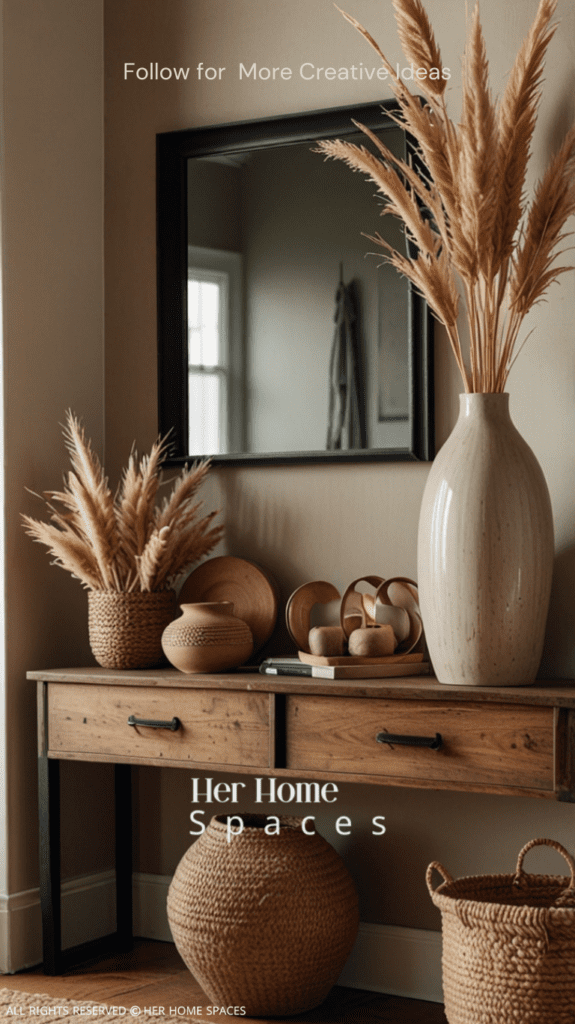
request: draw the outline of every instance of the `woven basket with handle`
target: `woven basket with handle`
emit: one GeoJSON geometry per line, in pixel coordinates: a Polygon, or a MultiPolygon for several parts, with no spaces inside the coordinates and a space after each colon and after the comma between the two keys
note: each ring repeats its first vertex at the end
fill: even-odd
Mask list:
{"type": "Polygon", "coordinates": [[[426,880],[433,902],[442,912],[443,946],[443,976],[445,1011],[449,1024],[575,1024],[575,861],[560,843],[547,839],[533,839],[519,852],[515,874],[464,877],[456,880],[436,861],[428,866],[426,880]],[[570,877],[526,874],[522,868],[526,852],[538,845],[546,845],[558,851],[569,865],[570,877]],[[444,882],[436,890],[431,883],[434,869],[442,875],[444,882]]]}

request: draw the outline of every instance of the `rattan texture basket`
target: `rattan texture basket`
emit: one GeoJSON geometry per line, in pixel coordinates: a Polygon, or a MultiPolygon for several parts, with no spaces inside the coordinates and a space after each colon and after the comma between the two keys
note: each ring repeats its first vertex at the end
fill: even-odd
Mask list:
{"type": "Polygon", "coordinates": [[[280,829],[276,835],[265,834],[266,816],[243,814],[244,831],[228,840],[226,815],[216,816],[183,857],[171,883],[168,896],[168,918],[177,950],[214,1005],[242,1007],[248,1016],[283,1016],[301,1013],[320,1004],[336,981],[353,946],[358,926],[358,902],[354,884],[338,853],[320,835],[303,833],[300,819],[279,815],[280,829]]]}
{"type": "Polygon", "coordinates": [[[175,592],[171,590],[155,592],[128,592],[90,591],[88,595],[88,609],[89,641],[92,652],[99,665],[105,668],[122,669],[153,668],[165,661],[161,643],[162,632],[176,616],[175,592]]]}
{"type": "Polygon", "coordinates": [[[455,881],[437,861],[428,866],[426,880],[433,902],[442,912],[443,946],[443,977],[445,1012],[449,1024],[575,1024],[575,861],[562,845],[550,839],[533,839],[519,852],[515,874],[462,877],[455,881]],[[538,845],[550,846],[564,857],[570,869],[570,877],[527,874],[522,870],[526,852],[538,845]],[[446,880],[436,890],[431,883],[434,869],[446,880]]]}

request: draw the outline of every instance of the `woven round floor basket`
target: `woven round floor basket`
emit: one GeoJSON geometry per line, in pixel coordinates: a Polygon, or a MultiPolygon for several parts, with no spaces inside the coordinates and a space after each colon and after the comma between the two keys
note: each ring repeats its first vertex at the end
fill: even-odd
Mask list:
{"type": "Polygon", "coordinates": [[[246,1016],[283,1016],[301,1013],[321,1004],[336,981],[352,948],[358,930],[358,901],[353,881],[337,852],[318,834],[305,834],[301,828],[302,819],[280,816],[279,833],[266,834],[267,816],[242,814],[243,831],[228,840],[227,815],[216,816],[183,857],[171,883],[168,896],[168,917],[175,944],[185,963],[214,1005],[244,1007],[246,1016]]]}
{"type": "Polygon", "coordinates": [[[89,591],[88,598],[89,641],[92,652],[99,665],[105,668],[124,669],[152,668],[159,665],[165,660],[161,644],[162,632],[176,616],[175,592],[169,590],[155,592],[117,592],[89,591]]]}
{"type": "Polygon", "coordinates": [[[557,841],[535,838],[519,852],[515,874],[462,877],[455,881],[437,861],[427,869],[427,884],[434,903],[442,912],[443,946],[443,981],[446,1018],[450,1024],[570,1024],[575,1021],[575,861],[557,841]],[[523,860],[527,852],[536,845],[547,845],[558,851],[569,864],[570,878],[528,874],[523,871],[523,860]],[[446,880],[435,891],[431,883],[434,869],[446,880]]]}

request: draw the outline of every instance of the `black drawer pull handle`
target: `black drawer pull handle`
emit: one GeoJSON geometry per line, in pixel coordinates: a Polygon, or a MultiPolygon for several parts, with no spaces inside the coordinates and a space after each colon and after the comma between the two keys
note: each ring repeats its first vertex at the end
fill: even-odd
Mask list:
{"type": "Polygon", "coordinates": [[[397,735],[381,732],[376,735],[376,741],[379,743],[386,743],[392,745],[426,747],[435,750],[439,750],[443,743],[442,737],[440,733],[436,733],[435,737],[428,737],[404,735],[397,735]]]}
{"type": "Polygon", "coordinates": [[[130,715],[128,719],[128,725],[133,727],[142,726],[152,728],[160,728],[167,729],[171,731],[175,731],[179,729],[181,725],[179,718],[173,717],[171,721],[161,721],[155,720],[137,719],[134,715],[130,715]]]}

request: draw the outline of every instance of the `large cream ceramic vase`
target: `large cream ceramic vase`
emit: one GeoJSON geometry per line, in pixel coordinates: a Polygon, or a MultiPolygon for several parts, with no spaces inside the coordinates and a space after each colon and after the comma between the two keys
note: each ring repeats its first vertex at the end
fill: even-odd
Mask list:
{"type": "Polygon", "coordinates": [[[480,686],[516,686],[533,684],[540,664],[551,585],[554,548],[551,504],[545,479],[535,456],[510,419],[508,394],[468,394],[460,396],[460,414],[455,428],[433,463],[423,497],[418,535],[418,578],[421,613],[434,672],[441,683],[480,686]]]}

